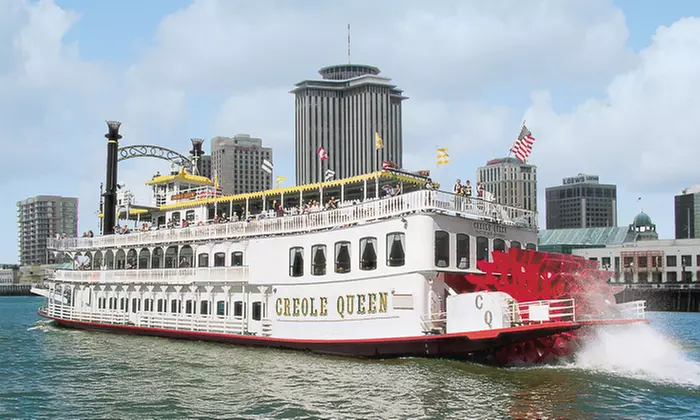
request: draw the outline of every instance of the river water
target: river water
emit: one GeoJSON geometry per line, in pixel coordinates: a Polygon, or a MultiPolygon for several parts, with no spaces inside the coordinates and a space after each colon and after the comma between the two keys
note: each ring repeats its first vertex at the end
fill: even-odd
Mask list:
{"type": "Polygon", "coordinates": [[[85,332],[58,328],[34,314],[42,299],[33,297],[0,297],[0,417],[35,418],[342,418],[362,419],[377,418],[485,418],[489,419],[508,418],[697,418],[700,413],[700,313],[650,313],[653,323],[602,331],[573,362],[554,366],[519,368],[497,368],[447,360],[406,359],[383,361],[369,361],[276,350],[241,348],[229,345],[85,332]]]}

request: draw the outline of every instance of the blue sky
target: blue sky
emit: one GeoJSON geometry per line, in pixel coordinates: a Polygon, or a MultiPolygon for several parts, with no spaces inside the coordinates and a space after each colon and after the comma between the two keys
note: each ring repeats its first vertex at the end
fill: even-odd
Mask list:
{"type": "MultiPolygon", "coordinates": [[[[255,2],[167,0],[103,2],[80,0],[32,1],[0,0],[0,137],[7,156],[32,156],[27,159],[8,159],[1,169],[0,185],[7,199],[0,207],[0,228],[5,233],[0,245],[0,262],[17,261],[16,201],[38,194],[76,195],[80,200],[80,230],[95,229],[99,183],[104,179],[104,119],[123,120],[124,144],[159,144],[186,152],[190,138],[249,133],[275,148],[277,174],[293,179],[293,97],[287,92],[301,79],[316,77],[320,67],[346,60],[346,23],[353,27],[353,61],[376,65],[411,98],[404,103],[404,163],[410,169],[435,169],[434,144],[450,148],[452,163],[436,172],[436,179],[449,186],[455,178],[474,179],[476,168],[490,158],[505,155],[524,118],[537,139],[531,162],[539,166],[539,211],[544,214],[543,189],[579,172],[600,174],[602,182],[619,184],[619,225],[627,225],[642,208],[651,215],[662,237],[673,236],[673,194],[700,181],[695,164],[699,150],[700,72],[694,58],[700,54],[700,3],[691,1],[612,0],[572,1],[516,1],[372,2],[364,0],[341,5],[318,1],[274,0],[255,2]]],[[[137,159],[120,164],[120,179],[147,201],[143,181],[156,171],[168,170],[168,164],[155,160],[137,159]]]]}

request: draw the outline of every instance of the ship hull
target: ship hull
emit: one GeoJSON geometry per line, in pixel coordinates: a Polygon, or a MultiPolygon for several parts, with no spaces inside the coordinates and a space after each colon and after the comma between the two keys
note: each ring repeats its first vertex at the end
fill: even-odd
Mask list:
{"type": "Polygon", "coordinates": [[[39,312],[40,316],[53,320],[61,327],[91,331],[161,337],[176,339],[216,342],[251,347],[262,347],[312,352],[322,354],[369,358],[432,357],[485,361],[497,349],[579,329],[583,324],[566,322],[524,326],[466,333],[371,339],[331,340],[307,340],[252,336],[233,334],[222,334],[194,331],[173,330],[125,325],[102,324],[68,320],[51,317],[39,312]]]}

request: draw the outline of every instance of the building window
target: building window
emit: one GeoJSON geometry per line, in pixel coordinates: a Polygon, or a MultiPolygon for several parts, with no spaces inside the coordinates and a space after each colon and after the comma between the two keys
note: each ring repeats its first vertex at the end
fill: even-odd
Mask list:
{"type": "Polygon", "coordinates": [[[387,250],[387,265],[392,267],[403,266],[405,265],[405,234],[400,232],[388,233],[386,238],[387,250]]]}
{"type": "Polygon", "coordinates": [[[640,268],[647,268],[648,266],[648,260],[647,256],[639,256],[637,260],[637,266],[640,268]]]}
{"type": "Polygon", "coordinates": [[[648,272],[642,272],[638,273],[638,283],[647,283],[648,281],[648,272]]]}
{"type": "Polygon", "coordinates": [[[208,267],[209,265],[209,258],[208,260],[209,255],[207,253],[203,253],[198,255],[198,267],[208,267]]]}
{"type": "Polygon", "coordinates": [[[376,252],[377,244],[377,239],[374,237],[366,237],[360,239],[360,270],[375,270],[377,267],[377,256],[376,252]]]}
{"type": "Polygon", "coordinates": [[[243,252],[239,251],[236,251],[231,253],[231,266],[243,266],[243,252]]]}
{"type": "Polygon", "coordinates": [[[214,254],[214,267],[224,267],[225,265],[225,253],[223,252],[218,252],[214,254]]]}
{"type": "Polygon", "coordinates": [[[682,255],[681,258],[681,263],[682,267],[688,267],[692,266],[692,256],[690,255],[682,255]]]}
{"type": "Polygon", "coordinates": [[[532,243],[527,243],[526,245],[526,249],[529,250],[535,250],[537,249],[536,244],[532,243]]]}
{"type": "Polygon", "coordinates": [[[634,263],[634,257],[628,256],[624,257],[623,256],[623,260],[624,268],[629,268],[633,267],[634,263]]]}
{"type": "Polygon", "coordinates": [[[449,233],[444,231],[435,231],[434,247],[435,259],[435,265],[438,267],[449,267],[449,233]]]}
{"type": "Polygon", "coordinates": [[[351,257],[350,242],[345,241],[341,241],[335,243],[335,273],[346,273],[350,272],[351,266],[351,257]]]}
{"type": "Polygon", "coordinates": [[[463,234],[456,234],[456,260],[457,268],[462,269],[466,269],[470,268],[470,239],[469,235],[463,234]]]}
{"type": "Polygon", "coordinates": [[[669,267],[676,267],[677,263],[677,257],[674,255],[668,255],[666,258],[666,266],[669,267]]]}
{"type": "Polygon", "coordinates": [[[667,275],[667,282],[677,282],[677,273],[678,272],[672,271],[666,273],[667,275]]]}
{"type": "Polygon", "coordinates": [[[289,275],[292,277],[298,277],[303,276],[304,265],[303,256],[303,247],[290,247],[289,262],[289,275]]]}
{"type": "Polygon", "coordinates": [[[518,241],[511,241],[510,246],[510,248],[514,248],[521,249],[522,247],[521,243],[518,241]]]}
{"type": "Polygon", "coordinates": [[[253,302],[252,305],[252,319],[256,321],[260,321],[262,318],[262,303],[258,301],[259,302],[253,302]]]}
{"type": "Polygon", "coordinates": [[[696,266],[700,267],[700,255],[696,255],[696,266]]]}
{"type": "Polygon", "coordinates": [[[489,255],[489,242],[488,238],[481,236],[477,236],[476,241],[476,255],[477,261],[488,261],[489,255]]]}
{"type": "Polygon", "coordinates": [[[658,268],[663,267],[663,263],[662,258],[661,256],[652,256],[651,259],[651,267],[654,268],[658,268]]]}
{"type": "Polygon", "coordinates": [[[609,269],[611,266],[611,258],[609,257],[602,257],[601,260],[601,264],[604,269],[609,269]]]}
{"type": "Polygon", "coordinates": [[[683,271],[682,274],[682,281],[687,282],[692,282],[693,275],[692,271],[683,271]]]}
{"type": "Polygon", "coordinates": [[[312,275],[326,275],[326,267],[327,261],[326,254],[327,246],[322,244],[312,245],[311,251],[312,255],[312,265],[311,269],[312,275]]]}
{"type": "Polygon", "coordinates": [[[662,281],[662,272],[658,271],[655,271],[651,273],[651,281],[657,283],[663,282],[662,281]]]}
{"type": "Polygon", "coordinates": [[[505,252],[505,248],[506,248],[504,239],[497,238],[493,240],[493,250],[496,251],[505,252]]]}

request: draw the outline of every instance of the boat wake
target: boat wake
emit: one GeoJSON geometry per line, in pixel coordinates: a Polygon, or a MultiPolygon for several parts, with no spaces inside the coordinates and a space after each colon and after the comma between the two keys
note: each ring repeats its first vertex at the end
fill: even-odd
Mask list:
{"type": "Polygon", "coordinates": [[[700,387],[700,363],[689,358],[681,346],[646,324],[632,324],[625,326],[599,327],[594,329],[584,340],[580,349],[576,353],[571,367],[601,373],[617,375],[630,378],[660,383],[696,387],[700,387]]]}
{"type": "Polygon", "coordinates": [[[35,331],[37,330],[41,332],[48,332],[52,331],[56,329],[55,321],[51,320],[41,320],[36,322],[35,323],[35,324],[27,329],[27,331],[35,331]]]}

